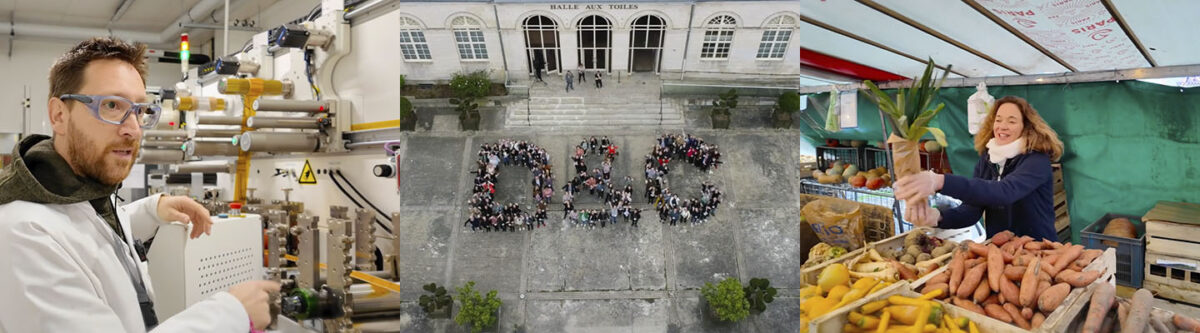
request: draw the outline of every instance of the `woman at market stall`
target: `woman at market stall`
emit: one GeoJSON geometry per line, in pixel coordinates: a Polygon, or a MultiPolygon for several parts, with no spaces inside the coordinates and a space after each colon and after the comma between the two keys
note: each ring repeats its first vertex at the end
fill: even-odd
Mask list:
{"type": "Polygon", "coordinates": [[[909,205],[906,209],[908,220],[916,226],[934,226],[945,229],[970,227],[984,215],[988,239],[1003,230],[1010,230],[1016,234],[1057,241],[1054,219],[1052,161],[1057,161],[1063,155],[1063,145],[1056,133],[1027,101],[1020,97],[1008,96],[996,101],[975,137],[975,149],[981,154],[971,177],[944,175],[926,171],[899,179],[895,185],[896,198],[910,202],[915,199],[927,197],[937,192],[962,200],[963,205],[948,209],[909,205]]]}

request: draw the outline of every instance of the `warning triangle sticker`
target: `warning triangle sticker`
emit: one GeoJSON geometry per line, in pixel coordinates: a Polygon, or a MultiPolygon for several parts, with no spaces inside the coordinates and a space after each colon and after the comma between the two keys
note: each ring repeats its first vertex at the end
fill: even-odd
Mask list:
{"type": "Polygon", "coordinates": [[[317,179],[307,158],[298,180],[299,184],[312,185],[317,185],[317,179]]]}

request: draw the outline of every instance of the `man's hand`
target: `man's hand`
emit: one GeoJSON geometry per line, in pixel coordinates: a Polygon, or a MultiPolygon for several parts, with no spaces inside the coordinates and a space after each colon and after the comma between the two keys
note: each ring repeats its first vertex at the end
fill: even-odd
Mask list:
{"type": "Polygon", "coordinates": [[[263,281],[249,281],[238,284],[230,288],[229,293],[239,300],[242,304],[251,321],[255,325],[254,329],[259,330],[265,329],[272,321],[269,304],[270,302],[270,293],[280,293],[280,284],[272,281],[263,281]]]}
{"type": "Polygon", "coordinates": [[[193,240],[203,234],[211,234],[211,230],[212,222],[208,211],[201,205],[188,197],[163,195],[158,202],[157,213],[159,218],[164,221],[171,222],[176,221],[186,223],[191,223],[193,226],[190,236],[193,240]]]}

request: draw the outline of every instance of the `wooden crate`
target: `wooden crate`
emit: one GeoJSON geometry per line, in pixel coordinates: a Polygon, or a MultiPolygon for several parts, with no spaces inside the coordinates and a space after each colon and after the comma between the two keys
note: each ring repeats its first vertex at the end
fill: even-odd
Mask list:
{"type": "Polygon", "coordinates": [[[1145,257],[1145,271],[1143,283],[1143,288],[1150,290],[1160,297],[1193,304],[1200,303],[1200,259],[1171,255],[1147,250],[1145,257]]]}
{"type": "MultiPolygon", "coordinates": [[[[1035,332],[1075,332],[1079,330],[1070,328],[1073,322],[1080,317],[1080,313],[1090,300],[1092,291],[1097,283],[1105,283],[1115,285],[1116,251],[1110,248],[1085,268],[1084,271],[1099,270],[1105,272],[1092,285],[1082,288],[1074,288],[1063,301],[1062,305],[1048,316],[1043,323],[1035,332]]],[[[950,304],[946,304],[947,311],[966,317],[972,321],[976,322],[982,332],[1027,332],[1017,326],[966,310],[950,304]]]]}
{"type": "Polygon", "coordinates": [[[860,308],[864,305],[871,302],[887,298],[892,295],[903,294],[907,292],[910,296],[916,293],[911,291],[909,284],[905,281],[899,281],[874,293],[828,313],[820,317],[812,319],[808,324],[808,332],[813,333],[836,332],[841,332],[843,327],[847,322],[847,316],[850,312],[860,308]]]}
{"type": "MultiPolygon", "coordinates": [[[[835,263],[845,263],[865,253],[867,246],[850,252],[840,257],[825,262],[818,265],[807,268],[801,270],[801,284],[804,286],[816,284],[818,276],[823,269],[828,266],[835,263]]],[[[924,230],[929,230],[932,235],[940,238],[954,241],[959,243],[970,238],[970,230],[966,228],[961,229],[923,229],[924,230]]],[[[871,244],[875,249],[886,249],[899,248],[903,246],[904,238],[910,232],[916,232],[922,229],[915,229],[908,232],[885,239],[871,244]]],[[[951,256],[943,256],[942,261],[944,267],[944,262],[948,260],[951,256]]]]}
{"type": "MultiPolygon", "coordinates": [[[[1054,178],[1054,182],[1053,197],[1055,213],[1055,228],[1056,232],[1061,233],[1065,230],[1069,229],[1071,224],[1069,210],[1067,202],[1067,194],[1065,188],[1065,184],[1062,167],[1060,163],[1053,163],[1052,167],[1054,178]]],[[[1061,238],[1060,241],[1066,241],[1061,238]]]]}
{"type": "Polygon", "coordinates": [[[1143,219],[1145,225],[1146,245],[1146,251],[1186,258],[1200,258],[1200,225],[1169,222],[1143,219]]]}

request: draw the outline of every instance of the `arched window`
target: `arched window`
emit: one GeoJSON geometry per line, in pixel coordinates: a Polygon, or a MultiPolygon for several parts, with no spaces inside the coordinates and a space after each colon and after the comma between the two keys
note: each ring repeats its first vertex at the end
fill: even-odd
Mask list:
{"type": "Polygon", "coordinates": [[[534,15],[525,19],[523,23],[527,54],[527,62],[529,73],[533,73],[540,63],[547,72],[554,72],[560,69],[559,39],[557,23],[552,19],[548,17],[540,15],[534,15]]]}
{"type": "Polygon", "coordinates": [[[713,18],[708,21],[706,25],[706,29],[701,51],[701,59],[727,59],[730,50],[734,32],[736,28],[736,21],[733,17],[726,15],[721,15],[713,18]]]}
{"type": "Polygon", "coordinates": [[[768,22],[763,28],[764,30],[757,54],[757,59],[782,59],[786,52],[790,39],[793,30],[797,24],[795,18],[787,15],[779,15],[768,22]]]}
{"type": "Polygon", "coordinates": [[[611,55],[610,51],[612,38],[611,34],[612,26],[610,20],[598,15],[591,15],[581,19],[578,23],[577,37],[578,57],[584,69],[595,69],[606,70],[610,68],[611,55]]]}
{"type": "Polygon", "coordinates": [[[476,19],[466,16],[459,16],[452,20],[452,27],[460,58],[464,60],[479,60],[488,59],[487,49],[482,29],[482,24],[476,19]]]}
{"type": "Polygon", "coordinates": [[[644,15],[634,20],[631,27],[630,36],[630,46],[629,67],[631,71],[638,72],[658,72],[666,25],[665,20],[658,16],[654,15],[644,15]]]}
{"type": "Polygon", "coordinates": [[[400,46],[402,55],[405,60],[431,60],[431,56],[426,39],[421,27],[420,23],[413,19],[406,17],[401,17],[399,34],[400,36],[400,46]]]}

